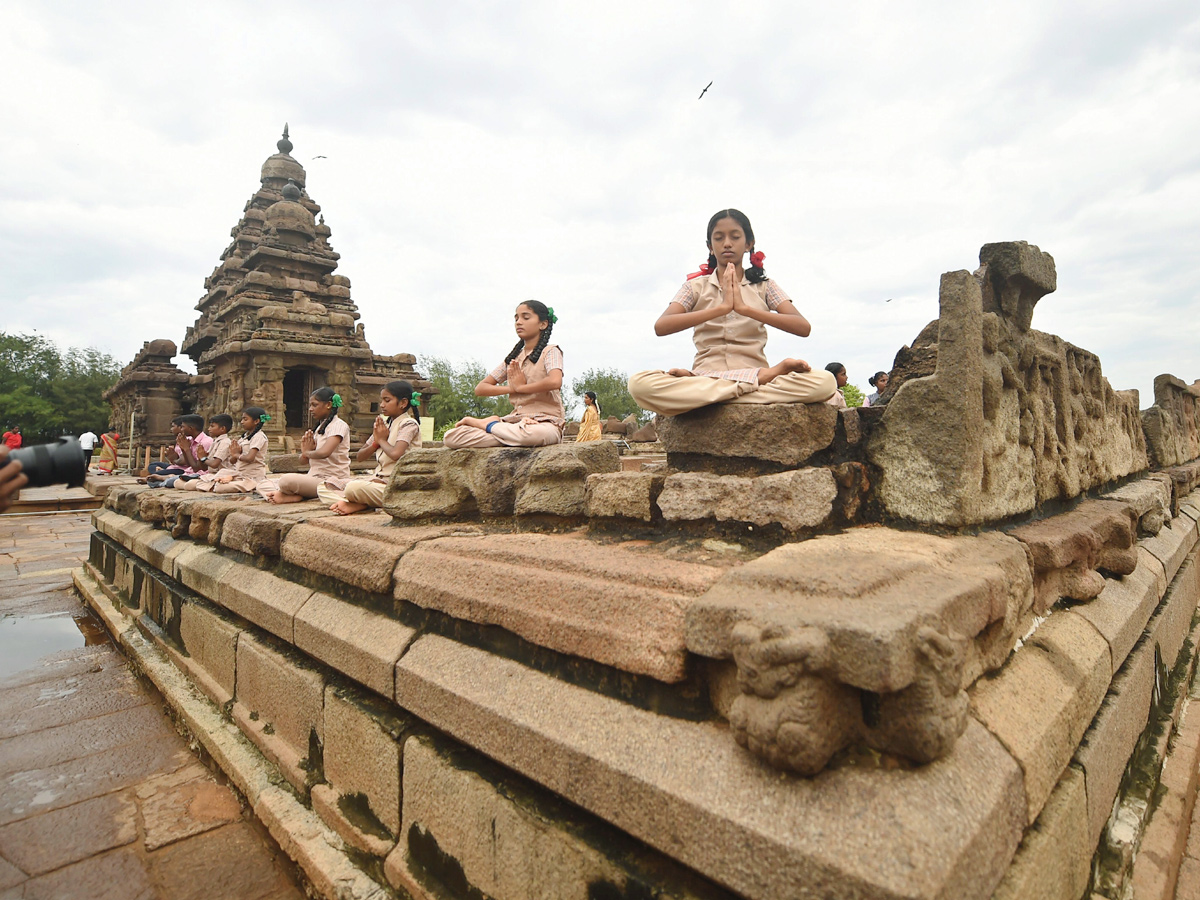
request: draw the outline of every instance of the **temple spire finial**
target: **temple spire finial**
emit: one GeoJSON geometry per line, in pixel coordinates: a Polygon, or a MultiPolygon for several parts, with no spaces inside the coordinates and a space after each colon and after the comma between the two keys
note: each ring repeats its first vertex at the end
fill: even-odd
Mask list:
{"type": "Polygon", "coordinates": [[[281,140],[277,142],[277,147],[280,152],[286,154],[290,154],[293,148],[293,145],[289,139],[288,124],[285,122],[283,133],[281,140]]]}

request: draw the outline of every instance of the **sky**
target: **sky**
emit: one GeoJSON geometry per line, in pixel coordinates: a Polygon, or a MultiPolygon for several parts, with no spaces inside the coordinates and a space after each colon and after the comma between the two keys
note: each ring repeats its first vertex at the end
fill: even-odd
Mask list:
{"type": "Polygon", "coordinates": [[[1140,389],[1142,408],[1152,404],[1152,379],[1163,371],[1194,381],[1200,319],[1200,7],[1193,2],[810,3],[806,2],[405,3],[99,4],[8,1],[0,9],[0,113],[6,126],[0,146],[0,331],[41,333],[63,346],[94,346],[127,363],[145,340],[166,337],[180,344],[195,307],[286,121],[313,200],[321,205],[374,351],[497,363],[513,344],[512,311],[530,297],[555,307],[569,385],[588,369],[688,366],[693,353],[688,333],[657,339],[652,323],[706,254],[704,229],[712,212],[733,206],[749,214],[767,270],[813,325],[807,340],[771,330],[768,357],[798,356],[818,367],[837,359],[861,388],[936,316],[940,273],[977,267],[982,244],[1024,239],[1055,256],[1059,289],[1039,302],[1032,325],[1097,354],[1114,389],[1140,389]]]}

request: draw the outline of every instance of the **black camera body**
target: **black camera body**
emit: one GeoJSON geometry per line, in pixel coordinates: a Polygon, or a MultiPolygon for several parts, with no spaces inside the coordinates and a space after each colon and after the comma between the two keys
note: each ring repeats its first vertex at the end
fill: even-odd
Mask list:
{"type": "Polygon", "coordinates": [[[19,460],[28,479],[29,486],[38,487],[65,483],[70,487],[83,486],[87,472],[86,459],[77,437],[63,436],[53,443],[32,446],[9,451],[8,460],[19,460]]]}

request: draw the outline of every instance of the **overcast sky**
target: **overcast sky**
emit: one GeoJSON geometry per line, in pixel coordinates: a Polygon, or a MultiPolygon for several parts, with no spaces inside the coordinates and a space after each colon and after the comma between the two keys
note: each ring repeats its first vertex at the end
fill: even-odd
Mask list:
{"type": "Polygon", "coordinates": [[[636,370],[691,364],[690,335],[654,338],[652,322],[705,255],[704,228],[713,211],[733,205],[750,215],[768,270],[814,325],[808,340],[771,330],[768,356],[843,361],[860,387],[936,315],[939,274],[976,267],[982,243],[1023,238],[1055,256],[1059,290],[1040,301],[1032,324],[1098,354],[1113,388],[1139,388],[1148,407],[1153,376],[1165,371],[1193,381],[1200,333],[1200,7],[1192,2],[860,3],[442,3],[73,4],[11,0],[0,7],[0,115],[0,299],[4,331],[37,331],[64,345],[94,345],[126,363],[146,339],[182,340],[197,302],[286,120],[313,199],[321,205],[373,349],[497,363],[513,344],[512,309],[532,297],[556,307],[569,382],[592,366],[636,370]]]}

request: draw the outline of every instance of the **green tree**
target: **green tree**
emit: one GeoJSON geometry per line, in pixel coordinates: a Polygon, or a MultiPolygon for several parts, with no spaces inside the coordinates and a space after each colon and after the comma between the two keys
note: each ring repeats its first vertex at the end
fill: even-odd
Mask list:
{"type": "Polygon", "coordinates": [[[422,408],[422,415],[432,415],[435,420],[435,435],[438,439],[452,425],[465,416],[484,418],[494,415],[504,416],[512,411],[512,405],[506,396],[492,397],[475,396],[474,387],[487,376],[488,370],[478,361],[470,360],[458,365],[443,357],[421,357],[418,368],[439,392],[431,396],[422,408]]]}
{"type": "Polygon", "coordinates": [[[114,358],[93,348],[72,348],[63,353],[51,340],[36,334],[8,334],[0,331],[0,426],[20,425],[27,444],[49,441],[64,433],[77,434],[89,429],[99,434],[107,425],[111,409],[101,396],[119,378],[120,366],[114,358]]]}
{"type": "Polygon", "coordinates": [[[591,390],[596,393],[602,416],[606,418],[612,415],[622,420],[632,414],[641,423],[648,421],[652,414],[638,407],[627,388],[628,378],[627,374],[615,369],[588,369],[572,382],[571,393],[582,404],[585,391],[591,390]]]}

